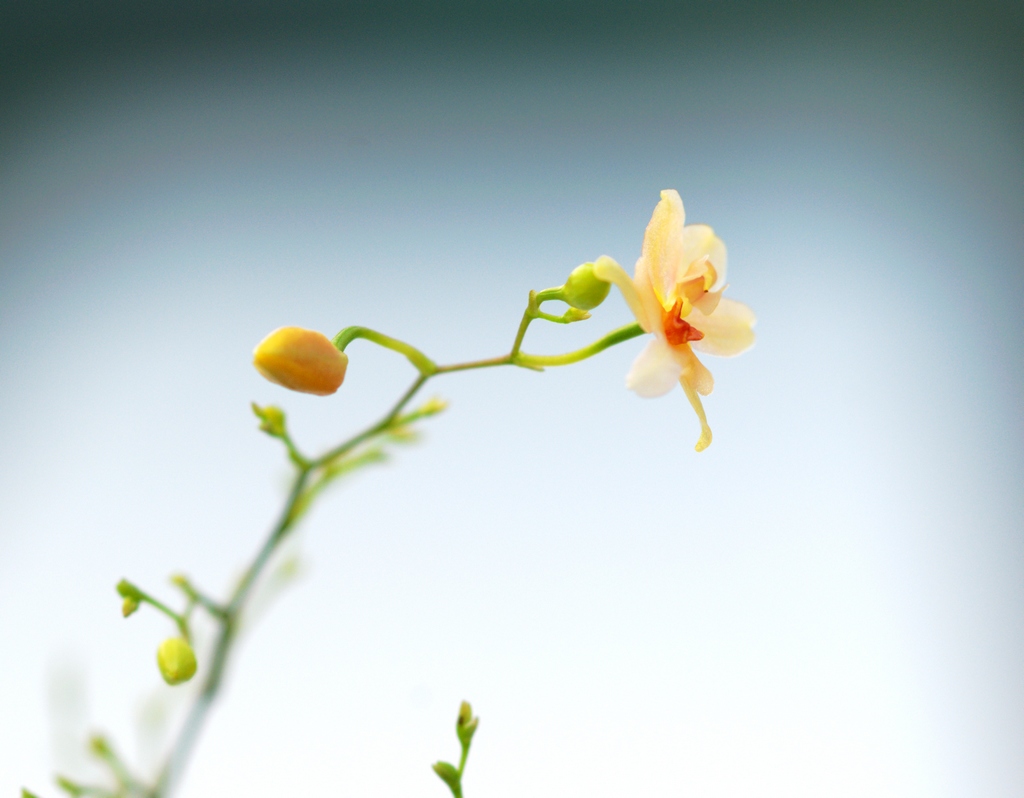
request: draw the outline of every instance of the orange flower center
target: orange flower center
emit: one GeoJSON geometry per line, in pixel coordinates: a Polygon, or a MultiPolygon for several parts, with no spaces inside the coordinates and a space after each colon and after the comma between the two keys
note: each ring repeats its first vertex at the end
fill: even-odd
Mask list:
{"type": "Polygon", "coordinates": [[[671,310],[663,316],[663,327],[666,338],[669,344],[676,346],[693,341],[698,341],[704,337],[704,333],[695,328],[686,321],[680,317],[682,302],[678,300],[671,310]]]}

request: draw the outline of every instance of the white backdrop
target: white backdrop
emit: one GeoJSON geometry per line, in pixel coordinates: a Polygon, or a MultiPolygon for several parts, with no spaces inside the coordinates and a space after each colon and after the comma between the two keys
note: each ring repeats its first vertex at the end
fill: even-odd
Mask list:
{"type": "MultiPolygon", "coordinates": [[[[708,360],[718,385],[706,404],[716,441],[702,456],[691,451],[699,428],[682,394],[642,401],[622,388],[638,340],[571,369],[454,374],[429,386],[453,402],[417,446],[330,494],[301,532],[302,575],[249,634],[184,785],[184,795],[445,795],[429,764],[457,753],[452,727],[459,700],[469,698],[482,719],[466,777],[468,796],[1013,796],[1022,790],[1021,406],[1022,164],[1016,122],[981,76],[882,50],[732,49],[722,42],[714,65],[692,55],[610,64],[595,54],[555,64],[512,59],[451,64],[419,53],[416,70],[346,58],[196,66],[156,63],[131,75],[89,75],[44,108],[0,175],[0,795],[27,786],[51,796],[51,771],[90,774],[68,739],[91,728],[108,730],[131,757],[150,758],[135,729],[178,694],[160,686],[153,654],[169,625],[149,611],[124,622],[113,586],[124,575],[167,596],[166,575],[180,569],[220,593],[259,543],[282,499],[286,467],[278,445],[256,432],[248,401],[281,403],[304,446],[327,446],[379,413],[413,376],[401,358],[356,342],[345,387],[330,400],[291,395],[261,380],[249,364],[251,348],[269,329],[291,323],[331,332],[357,322],[412,341],[443,362],[505,352],[529,290],[560,283],[574,265],[606,253],[631,268],[660,188],[678,188],[692,220],[711,223],[729,246],[731,293],[758,312],[758,346],[736,361],[708,360]]],[[[629,320],[617,296],[584,325],[531,331],[528,351],[560,352],[629,320]]]]}

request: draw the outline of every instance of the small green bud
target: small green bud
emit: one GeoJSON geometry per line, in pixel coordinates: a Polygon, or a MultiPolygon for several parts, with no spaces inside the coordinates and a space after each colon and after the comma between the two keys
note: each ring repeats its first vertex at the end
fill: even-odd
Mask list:
{"type": "Polygon", "coordinates": [[[131,597],[127,597],[123,599],[122,608],[122,613],[123,617],[127,618],[138,610],[140,604],[137,599],[131,597]]]}
{"type": "Polygon", "coordinates": [[[131,598],[137,601],[141,601],[141,591],[131,583],[124,579],[123,579],[117,584],[116,589],[118,594],[125,598],[131,598]]]}
{"type": "Polygon", "coordinates": [[[449,405],[448,401],[436,396],[430,398],[427,402],[422,405],[417,412],[425,416],[434,415],[444,411],[449,405]]]}
{"type": "Polygon", "coordinates": [[[286,428],[286,420],[284,412],[280,408],[273,406],[261,407],[255,403],[252,403],[252,408],[254,413],[261,421],[259,429],[274,437],[281,437],[285,434],[286,428]]]}
{"type": "Polygon", "coordinates": [[[435,772],[449,787],[455,795],[459,795],[461,792],[460,776],[457,769],[452,764],[442,761],[438,761],[432,767],[435,772]]]}
{"type": "Polygon", "coordinates": [[[574,268],[562,289],[562,300],[574,308],[585,311],[598,307],[607,297],[611,287],[610,283],[600,279],[594,273],[595,264],[591,261],[574,268]]]}
{"type": "Polygon", "coordinates": [[[88,743],[90,751],[99,757],[103,757],[108,755],[112,752],[109,744],[105,737],[97,734],[91,737],[88,743]]]}
{"type": "Polygon", "coordinates": [[[38,796],[27,789],[26,788],[22,788],[21,798],[38,798],[38,796]]]}
{"type": "Polygon", "coordinates": [[[472,715],[472,710],[471,706],[468,702],[463,701],[460,707],[456,727],[457,735],[463,747],[468,747],[479,724],[479,718],[472,715]]]}
{"type": "Polygon", "coordinates": [[[169,685],[176,685],[188,681],[194,676],[197,666],[195,654],[189,643],[181,637],[172,637],[164,641],[158,649],[157,656],[158,667],[163,678],[169,685]]]}

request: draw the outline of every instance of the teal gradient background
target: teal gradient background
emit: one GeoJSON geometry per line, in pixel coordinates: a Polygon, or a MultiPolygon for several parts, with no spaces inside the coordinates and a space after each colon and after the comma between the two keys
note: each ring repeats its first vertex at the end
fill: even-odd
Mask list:
{"type": "MultiPolygon", "coordinates": [[[[123,621],[113,586],[124,575],[169,597],[166,575],[182,570],[213,592],[224,589],[256,547],[282,499],[287,469],[278,446],[257,432],[247,403],[280,403],[306,448],[326,446],[378,415],[413,376],[399,357],[356,342],[345,387],[329,400],[286,394],[250,368],[251,347],[272,328],[290,323],[327,331],[361,323],[413,342],[442,362],[506,352],[529,290],[560,283],[576,264],[607,253],[631,269],[660,189],[679,189],[690,220],[711,223],[730,249],[730,292],[758,312],[758,345],[738,360],[706,359],[718,384],[705,403],[716,441],[697,456],[698,426],[681,392],[643,401],[622,387],[639,340],[567,369],[454,374],[429,386],[453,407],[427,425],[424,441],[327,496],[298,537],[302,574],[253,627],[184,784],[183,796],[445,795],[428,764],[455,756],[454,711],[468,697],[482,719],[465,785],[472,796],[1019,796],[1024,788],[1024,458],[1021,306],[1024,290],[1024,16],[1014,3],[838,7],[827,4],[565,4],[96,4],[73,12],[44,4],[10,4],[0,20],[0,795],[28,786],[47,797],[54,768],[87,777],[91,767],[69,742],[91,729],[108,730],[135,761],[154,761],[139,719],[173,711],[183,692],[160,686],[153,652],[170,627],[150,612],[123,621]]],[[[616,294],[583,325],[531,329],[528,351],[564,352],[630,319],[616,294]]]]}

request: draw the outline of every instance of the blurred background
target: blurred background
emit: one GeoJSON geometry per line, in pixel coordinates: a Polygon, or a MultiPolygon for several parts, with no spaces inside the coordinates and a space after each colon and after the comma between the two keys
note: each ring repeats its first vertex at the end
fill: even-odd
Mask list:
{"type": "MultiPolygon", "coordinates": [[[[691,221],[711,223],[730,249],[730,294],[758,312],[758,346],[737,360],[706,359],[718,383],[706,406],[716,441],[697,456],[698,425],[681,392],[643,401],[622,387],[639,339],[567,370],[466,372],[431,384],[453,406],[389,465],[363,473],[325,498],[294,543],[300,575],[251,629],[182,787],[185,797],[305,795],[445,796],[429,764],[458,756],[452,723],[464,697],[482,718],[466,777],[467,796],[1017,796],[1024,792],[1024,368],[1024,12],[1015,1],[949,4],[461,2],[297,3],[7,2],[0,15],[0,795],[27,787],[51,797],[53,770],[88,779],[94,772],[77,741],[103,729],[141,769],[150,768],[189,688],[163,688],[153,659],[171,625],[149,610],[123,621],[114,584],[124,576],[168,599],[167,575],[178,570],[221,595],[258,545],[282,500],[288,468],[279,446],[258,432],[248,402],[281,404],[301,445],[315,452],[376,417],[413,377],[402,358],[357,341],[344,389],[329,399],[287,394],[251,369],[251,349],[270,329],[290,323],[328,332],[361,323],[411,341],[442,362],[507,352],[529,289],[559,284],[576,264],[607,253],[631,269],[660,189],[679,189],[691,221]]],[[[532,329],[527,351],[564,352],[630,319],[616,295],[582,325],[532,329]]]]}

